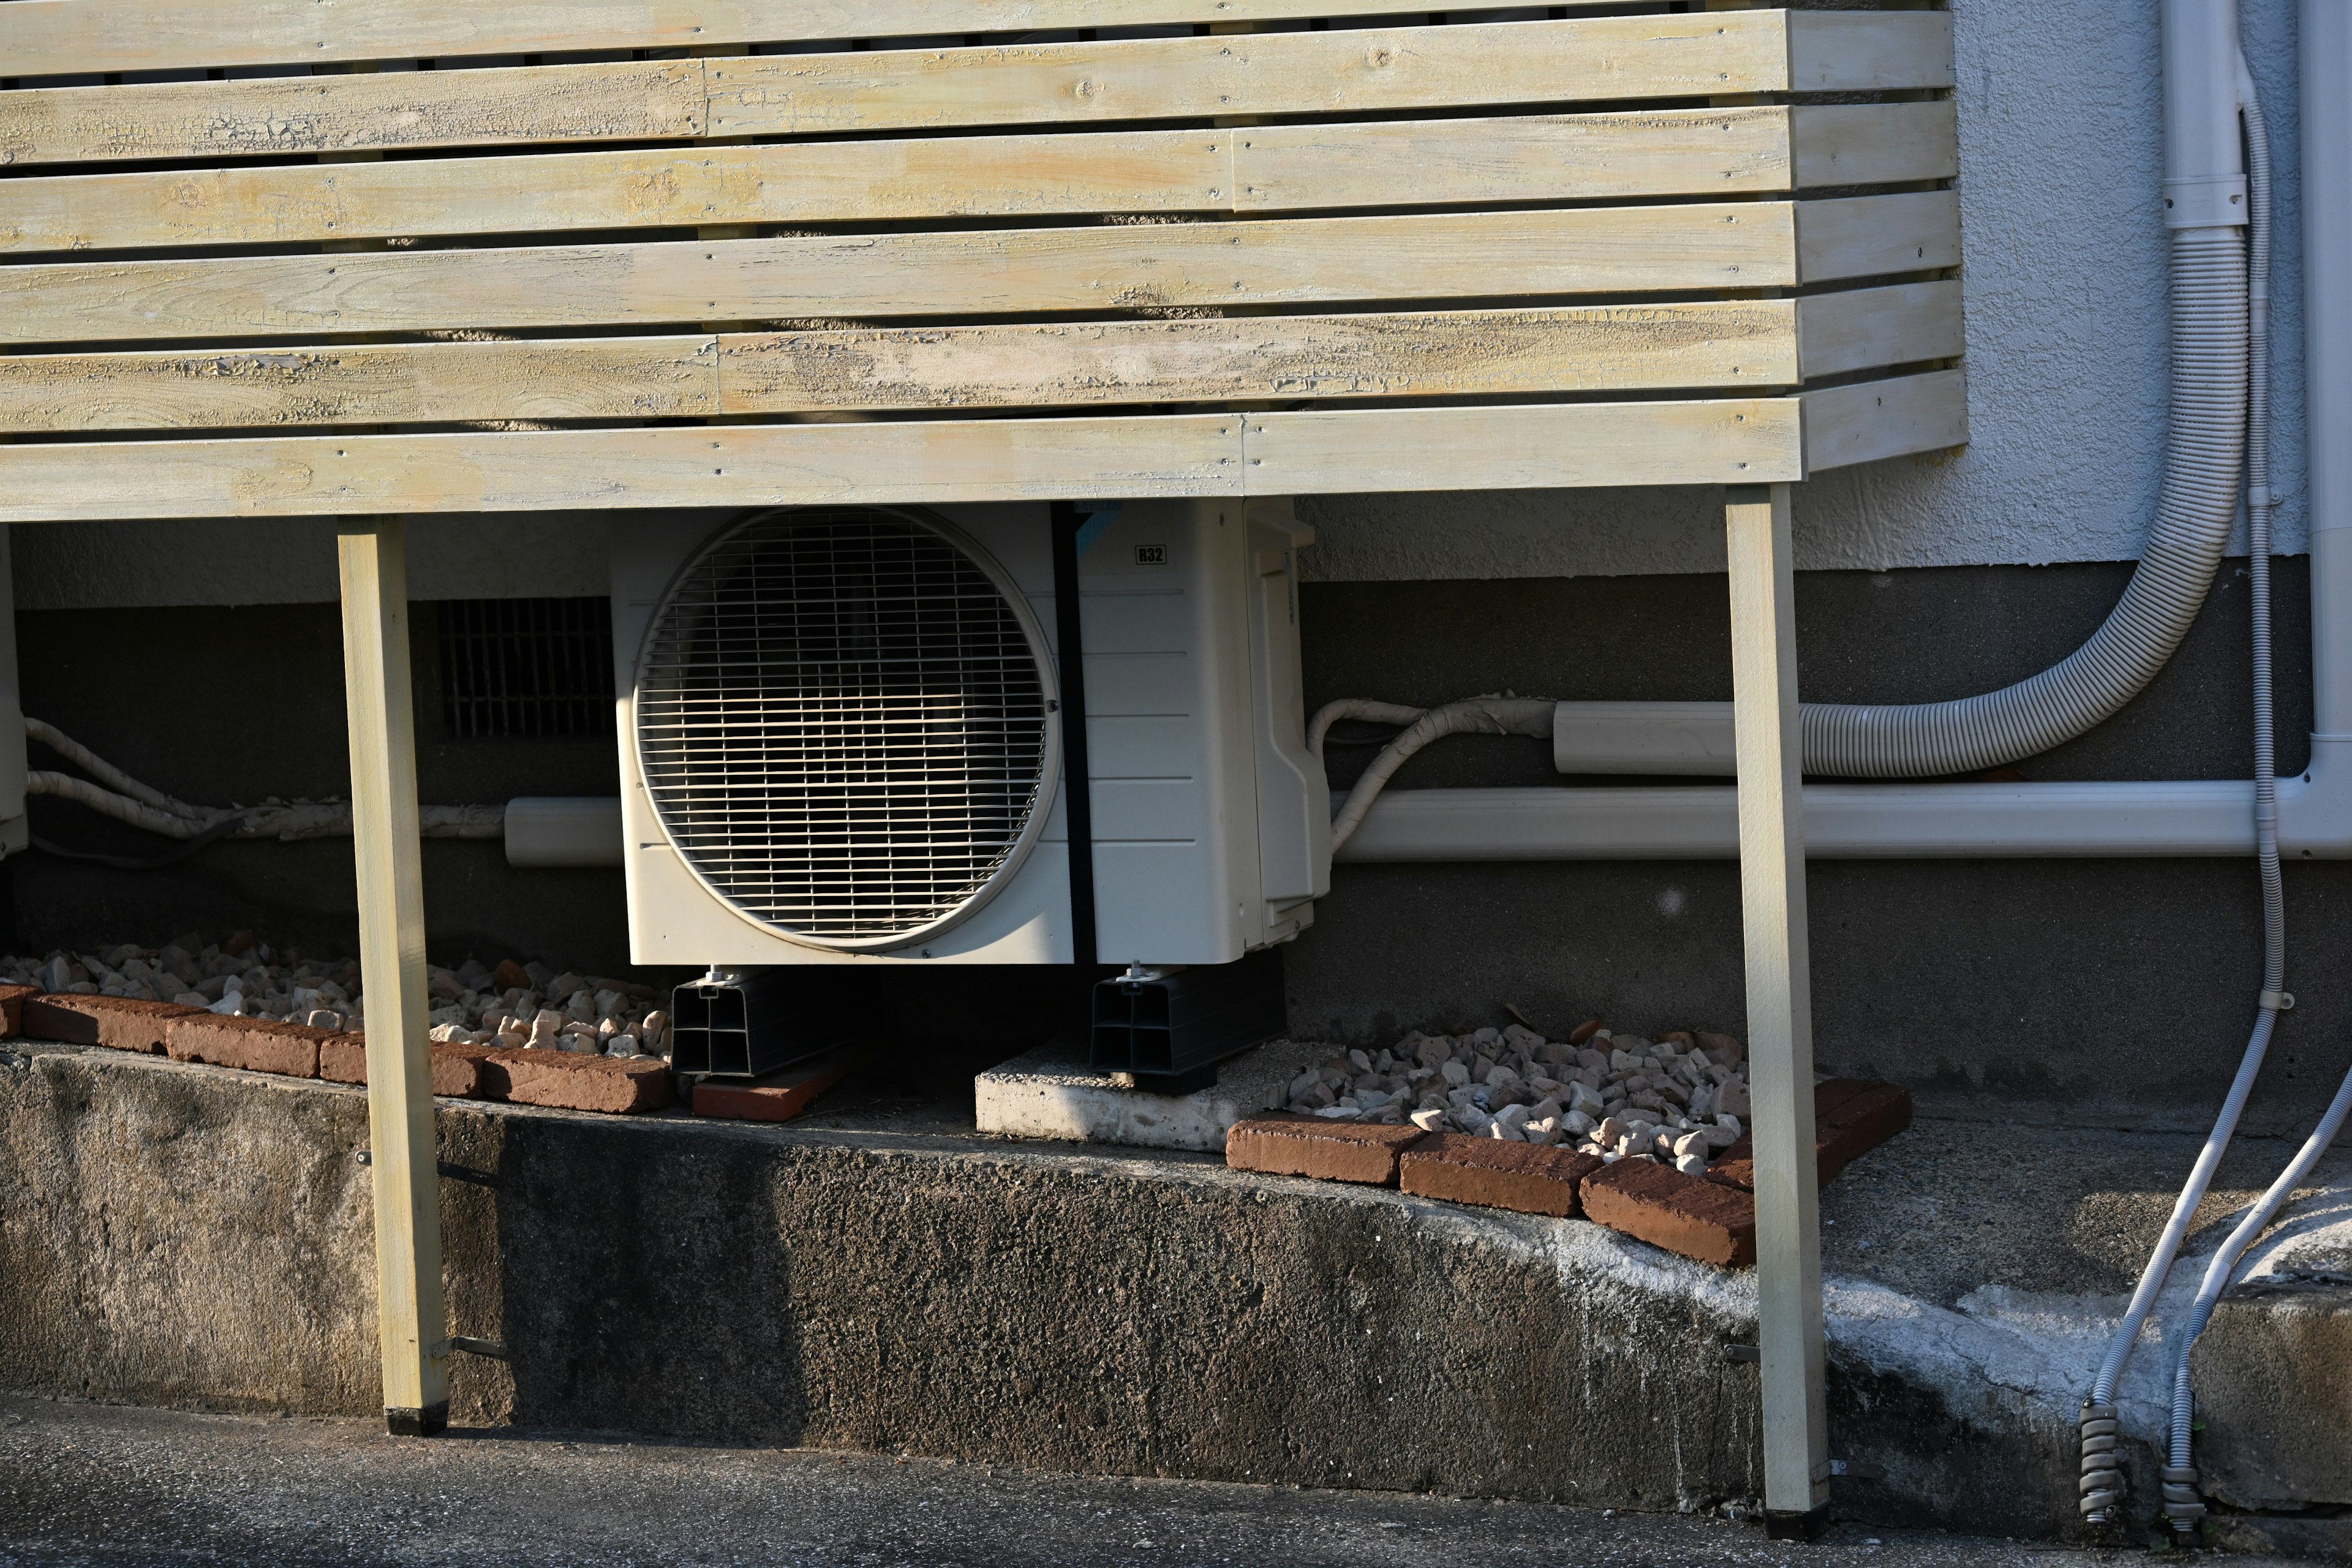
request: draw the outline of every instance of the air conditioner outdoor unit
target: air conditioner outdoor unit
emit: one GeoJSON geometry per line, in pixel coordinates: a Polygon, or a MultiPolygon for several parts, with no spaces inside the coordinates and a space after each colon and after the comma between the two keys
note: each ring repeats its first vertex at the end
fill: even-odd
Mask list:
{"type": "MultiPolygon", "coordinates": [[[[1054,963],[1074,961],[1064,680],[1057,655],[1053,530],[1045,504],[948,508],[824,507],[765,510],[713,529],[707,520],[634,522],[614,531],[613,597],[626,875],[634,958],[640,963],[746,966],[905,963],[1054,963]]],[[[1077,538],[1097,959],[1154,967],[1224,963],[1303,930],[1329,879],[1328,789],[1305,742],[1297,623],[1296,552],[1311,539],[1283,501],[1140,500],[1099,512],[1077,538]]]]}

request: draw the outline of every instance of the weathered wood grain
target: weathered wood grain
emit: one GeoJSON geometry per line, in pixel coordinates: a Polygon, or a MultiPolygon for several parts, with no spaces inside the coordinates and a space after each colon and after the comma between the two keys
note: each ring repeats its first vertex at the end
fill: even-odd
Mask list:
{"type": "Polygon", "coordinates": [[[1802,393],[1805,458],[1809,472],[1894,457],[1930,452],[1964,445],[1969,439],[1966,377],[1963,370],[1948,369],[1802,393]]]}
{"type": "Polygon", "coordinates": [[[1949,89],[1954,84],[1953,21],[1949,11],[1814,11],[1787,14],[1788,67],[1783,89],[1802,92],[1949,89]]]}
{"type": "Polygon", "coordinates": [[[1958,197],[1955,191],[1940,190],[1856,197],[1811,200],[1797,203],[1798,270],[1808,282],[1888,276],[1958,267],[1961,259],[1958,197]]]}
{"type": "Polygon", "coordinates": [[[0,432],[17,433],[510,420],[705,417],[719,413],[717,342],[709,337],[338,345],[282,349],[0,356],[0,432]]]}
{"type": "Polygon", "coordinates": [[[1948,13],[1801,13],[1764,10],[1683,16],[1604,17],[1465,25],[825,52],[641,63],[622,62],[64,88],[0,94],[0,163],[276,155],[377,149],[808,134],[1221,116],[1347,112],[1752,93],[1933,88],[1950,84],[1950,26],[1948,13]]]}
{"type": "MultiPolygon", "coordinates": [[[[1790,13],[1775,11],[1722,16],[1616,17],[1146,39],[1122,39],[740,58],[709,62],[711,135],[783,135],[1195,116],[1358,112],[1471,105],[1684,97],[1784,90],[1790,83],[1790,13]]],[[[1825,61],[1810,74],[1836,77],[1842,67],[1825,61]]],[[[1913,75],[1935,75],[1929,50],[1913,75]]],[[[1853,85],[1872,84],[1882,71],[1874,65],[1853,85]]]]}
{"type": "Polygon", "coordinates": [[[1800,419],[1793,397],[1440,408],[1317,410],[1248,416],[1245,450],[1250,493],[1282,494],[1760,482],[1803,476],[1800,419]]]}
{"type": "Polygon", "coordinates": [[[1069,496],[1247,494],[1740,482],[1803,469],[1798,398],[1789,397],[1153,416],[870,422],[544,432],[37,444],[0,447],[0,521],[842,502],[941,503],[1069,496]]]}
{"type": "Polygon", "coordinates": [[[888,329],[731,336],[720,340],[722,406],[729,412],[1189,403],[1257,399],[1423,397],[1790,384],[1797,379],[1793,301],[1768,300],[1499,310],[888,329]]]}
{"type": "Polygon", "coordinates": [[[1793,116],[1790,133],[1795,187],[1816,188],[1948,179],[1958,176],[1957,107],[1948,100],[1901,103],[1806,106],[1793,116]]]}
{"type": "Polygon", "coordinates": [[[593,325],[663,326],[720,320],[917,317],[1502,297],[1537,297],[1794,286],[1796,203],[1758,202],[1640,207],[830,237],[738,241],[22,265],[0,268],[0,342],[24,344],[306,336],[478,328],[566,330],[593,325]]]}
{"type": "Polygon", "coordinates": [[[1960,285],[1953,279],[1811,295],[1797,302],[1797,331],[1801,376],[1806,380],[1866,369],[1958,357],[1965,349],[1960,285]]]}
{"type": "MultiPolygon", "coordinates": [[[[644,48],[706,49],[726,45],[805,40],[902,37],[1312,17],[1332,15],[1332,0],[373,0],[331,5],[313,0],[11,0],[0,8],[0,47],[13,72],[26,78],[73,73],[644,48]]],[[[1347,16],[1425,13],[1428,0],[1345,0],[1347,16]]],[[[1564,0],[1570,9],[1590,8],[1604,0],[1564,0]]]]}
{"type": "Polygon", "coordinates": [[[1238,207],[1262,211],[1410,205],[1561,200],[1619,200],[1643,196],[1782,192],[1791,189],[1790,117],[1811,110],[1768,107],[1253,127],[1234,132],[1238,207]]]}
{"type": "Polygon", "coordinates": [[[1942,281],[1776,300],[1499,310],[835,330],[700,336],[336,345],[270,349],[0,356],[0,433],[192,429],[476,421],[688,417],[845,410],[940,410],[1330,399],[1422,398],[1785,386],[1811,376],[1954,356],[1961,351],[1958,285],[1942,281]]]}
{"type": "Polygon", "coordinates": [[[1778,193],[1801,186],[1935,178],[1952,172],[1957,144],[1948,102],[1852,106],[1803,105],[1246,127],[1215,130],[1000,135],[337,163],[0,180],[0,250],[21,252],[352,240],[668,226],[1035,217],[1087,214],[1192,214],[1778,193]]]}
{"type": "Polygon", "coordinates": [[[366,162],[0,180],[0,251],[37,251],[317,241],[733,224],[845,222],[1223,210],[1230,206],[1231,137],[1223,132],[1181,131],[911,140],[366,162]]]}
{"type": "Polygon", "coordinates": [[[707,97],[701,61],[572,65],[428,72],[389,72],[53,89],[0,93],[0,165],[113,160],[282,156],[365,150],[540,142],[685,139],[704,134],[707,97]]]}
{"type": "Polygon", "coordinates": [[[1005,500],[1241,493],[1241,429],[1236,416],[1204,415],[1116,418],[947,420],[517,432],[6,445],[0,447],[0,522],[97,520],[844,502],[943,503],[1005,500]]]}

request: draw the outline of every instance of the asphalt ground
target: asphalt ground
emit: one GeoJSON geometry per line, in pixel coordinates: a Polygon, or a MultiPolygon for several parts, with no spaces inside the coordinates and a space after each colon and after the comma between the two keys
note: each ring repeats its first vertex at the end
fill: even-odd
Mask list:
{"type": "Polygon", "coordinates": [[[0,1396],[0,1565],[237,1565],[593,1564],[1017,1565],[1207,1564],[1449,1568],[1490,1564],[1626,1568],[1992,1567],[2086,1568],[2145,1559],[2145,1552],[2088,1552],[2005,1540],[1842,1524],[1811,1545],[1768,1542],[1758,1524],[1716,1517],[1642,1515],[1438,1497],[1044,1474],[891,1456],[680,1446],[601,1436],[484,1431],[401,1440],[362,1421],[208,1415],[0,1396]]]}

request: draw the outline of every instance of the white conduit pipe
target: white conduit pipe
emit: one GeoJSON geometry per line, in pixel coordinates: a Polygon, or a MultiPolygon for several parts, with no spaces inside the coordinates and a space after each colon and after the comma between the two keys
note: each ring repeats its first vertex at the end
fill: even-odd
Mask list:
{"type": "MultiPolygon", "coordinates": [[[[2249,177],[2249,387],[2247,467],[2252,605],[2254,813],[2263,914],[2264,952],[2263,978],[2252,1035],[2225,1100],[2106,1351],[2081,1414],[2080,1507],[2091,1523],[2104,1522],[2122,1498],[2123,1479],[2116,1388],[2259,1076],[2280,1010],[2292,1003],[2284,994],[2284,925],[2276,820],[2274,723],[2271,637],[2268,353],[2268,284],[2272,235],[2271,173],[2266,125],[2250,76],[2241,59],[2235,72],[2245,135],[2249,177]]],[[[2186,1458],[2185,1418],[2176,1414],[2180,1456],[2164,1468],[2161,1479],[2164,1510],[2179,1531],[2190,1531],[2205,1511],[2186,1458]]],[[[2216,1263],[2224,1280],[2235,1258],[2226,1248],[2216,1263]]],[[[2179,1398],[2187,1398],[2185,1350],[2178,1370],[2179,1398]]],[[[2201,1292],[2199,1304],[2210,1314],[2210,1303],[2201,1292]]]]}

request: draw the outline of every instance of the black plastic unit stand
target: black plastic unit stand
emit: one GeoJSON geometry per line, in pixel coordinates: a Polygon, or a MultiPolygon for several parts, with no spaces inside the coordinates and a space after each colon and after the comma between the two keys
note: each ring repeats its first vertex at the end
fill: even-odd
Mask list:
{"type": "Polygon", "coordinates": [[[1824,1504],[1809,1510],[1769,1510],[1765,1517],[1767,1540],[1779,1541],[1811,1542],[1819,1540],[1827,1530],[1830,1521],[1830,1505],[1824,1504]]]}
{"type": "Polygon", "coordinates": [[[751,1079],[849,1043],[860,1031],[861,1010],[856,989],[831,969],[785,967],[745,972],[722,983],[698,981],[677,986],[672,994],[670,1039],[673,1073],[751,1079]]]}
{"type": "Polygon", "coordinates": [[[1213,1081],[1214,1064],[1284,1033],[1286,1022],[1280,949],[1265,949],[1230,963],[1181,968],[1158,976],[1120,976],[1098,982],[1093,993],[1090,1064],[1095,1070],[1132,1073],[1146,1087],[1163,1092],[1187,1092],[1213,1081]]]}

